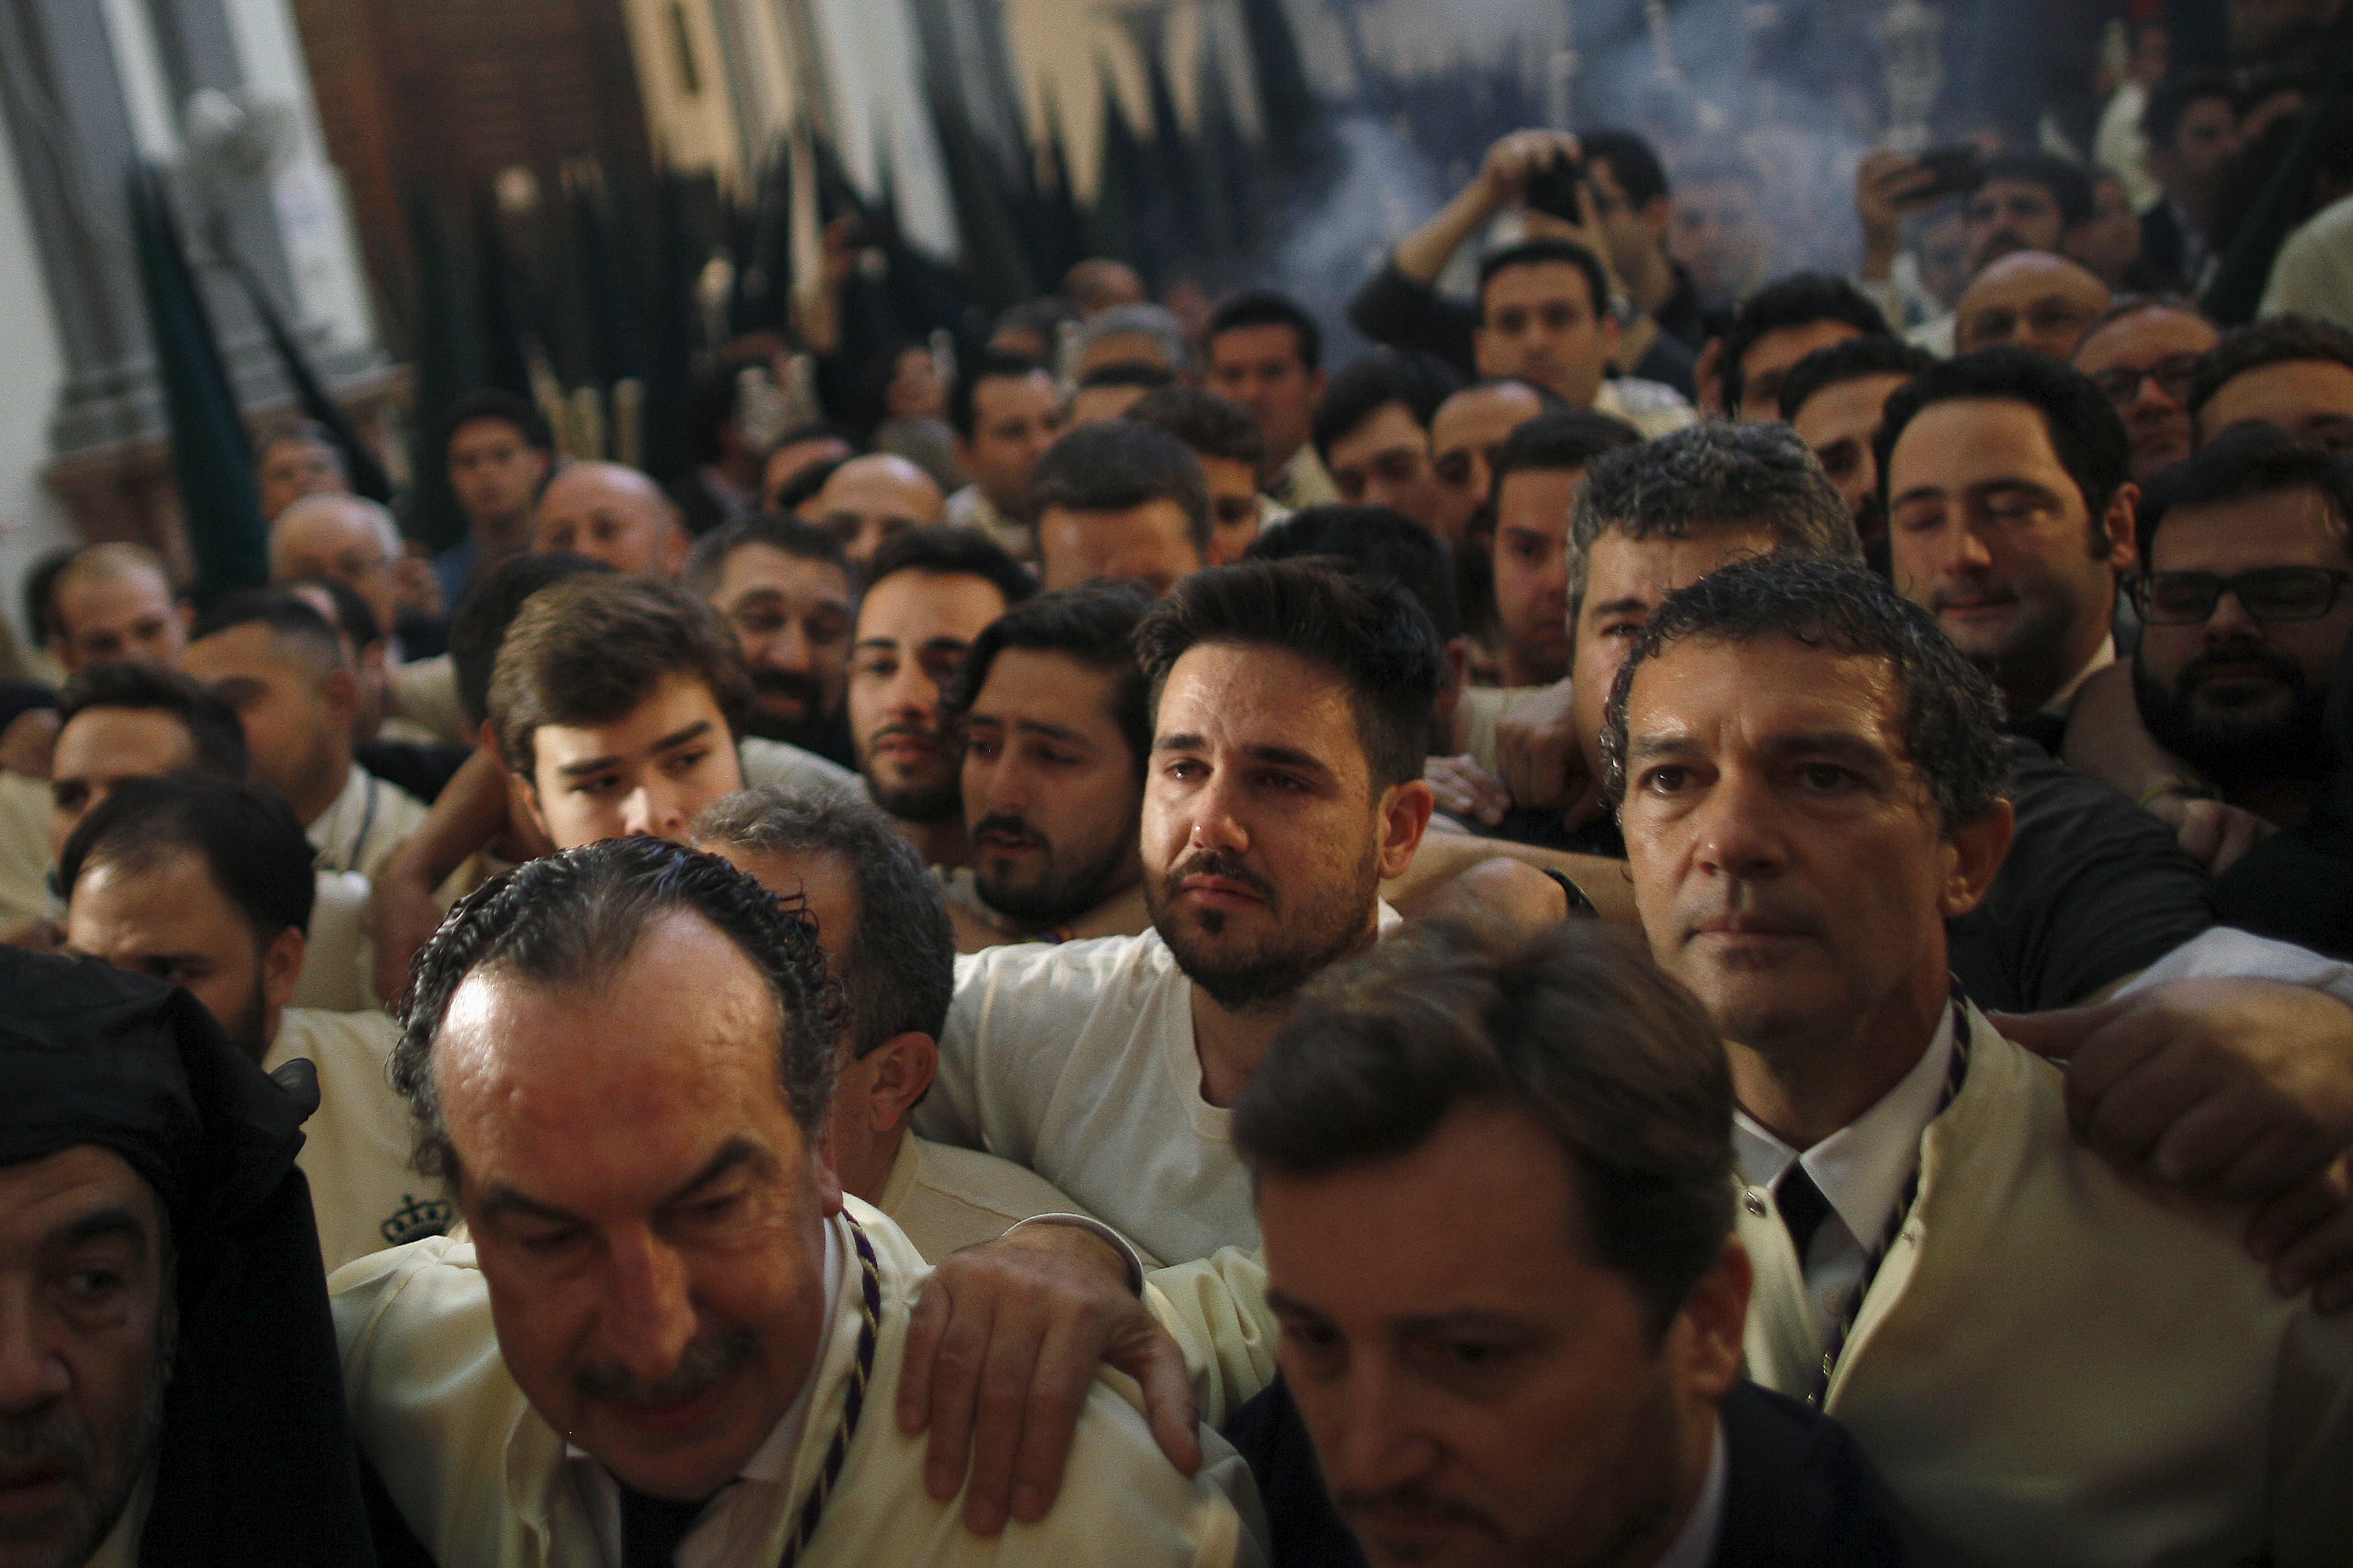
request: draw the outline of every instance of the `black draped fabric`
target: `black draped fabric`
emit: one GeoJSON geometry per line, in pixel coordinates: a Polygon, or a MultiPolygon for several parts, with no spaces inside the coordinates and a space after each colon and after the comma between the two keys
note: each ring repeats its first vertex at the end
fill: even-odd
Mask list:
{"type": "Polygon", "coordinates": [[[176,1568],[352,1568],[375,1564],[354,1448],[343,1406],[337,1354],[307,1184],[293,1162],[318,1091],[307,1062],[266,1076],[186,992],[97,963],[0,948],[0,1165],[19,1164],[83,1144],[114,1152],[156,1190],[170,1218],[177,1260],[178,1338],[140,1561],[176,1568]]]}

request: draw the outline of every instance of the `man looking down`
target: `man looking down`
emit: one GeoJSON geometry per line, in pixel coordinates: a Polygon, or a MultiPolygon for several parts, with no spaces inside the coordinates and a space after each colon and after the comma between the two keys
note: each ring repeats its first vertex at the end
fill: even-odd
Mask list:
{"type": "Polygon", "coordinates": [[[919,1482],[920,1446],[887,1419],[923,1261],[894,1225],[843,1191],[821,1145],[839,1027],[815,934],[759,884],[714,858],[638,837],[535,861],[461,906],[421,956],[393,1075],[417,1116],[421,1159],[448,1175],[472,1241],[427,1241],[364,1260],[337,1275],[334,1304],[354,1427],[405,1519],[439,1562],[603,1565],[693,1561],[828,1563],[1227,1563],[1259,1560],[1234,1509],[1250,1486],[1229,1453],[1189,1482],[1160,1458],[1140,1415],[1105,1384],[1083,1398],[1071,1483],[1053,1511],[992,1542],[971,1534],[919,1482]]]}

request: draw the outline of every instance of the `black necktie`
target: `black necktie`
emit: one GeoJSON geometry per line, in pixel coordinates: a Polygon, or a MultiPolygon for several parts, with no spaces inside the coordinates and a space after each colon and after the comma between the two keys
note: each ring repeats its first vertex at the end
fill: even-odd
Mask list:
{"type": "Polygon", "coordinates": [[[657,1498],[623,1486],[619,1487],[622,1568],[675,1568],[675,1554],[700,1518],[711,1499],[682,1502],[657,1498]]]}
{"type": "Polygon", "coordinates": [[[1802,1270],[1806,1268],[1810,1243],[1831,1209],[1831,1205],[1800,1163],[1793,1162],[1778,1184],[1775,1194],[1779,1215],[1791,1237],[1802,1270]]]}

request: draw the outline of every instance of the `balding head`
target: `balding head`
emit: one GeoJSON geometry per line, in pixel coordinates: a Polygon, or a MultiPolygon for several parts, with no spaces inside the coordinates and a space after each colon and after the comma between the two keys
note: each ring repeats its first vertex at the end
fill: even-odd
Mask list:
{"type": "Polygon", "coordinates": [[[835,532],[852,565],[861,571],[885,540],[910,528],[934,525],[944,521],[944,499],[936,482],[921,468],[896,455],[878,453],[854,458],[842,464],[799,509],[802,519],[835,532]]]}
{"type": "Polygon", "coordinates": [[[49,647],[69,675],[91,664],[125,658],[176,668],[185,648],[192,611],[177,600],[163,561],[145,547],[125,542],[107,542],[85,548],[59,571],[49,592],[54,630],[49,647]]]}
{"type": "Polygon", "coordinates": [[[1123,262],[1106,258],[1087,258],[1077,263],[1066,273],[1062,293],[1072,308],[1083,320],[1113,307],[1143,302],[1147,297],[1143,280],[1135,269],[1123,262]]]}
{"type": "Polygon", "coordinates": [[[282,584],[310,577],[341,582],[367,603],[381,629],[390,634],[399,609],[396,570],[403,550],[398,527],[388,510],[373,500],[342,492],[306,495],[289,505],[269,529],[269,559],[272,582],[282,584]]]}
{"type": "Polygon", "coordinates": [[[533,548],[540,551],[568,551],[596,560],[621,573],[674,579],[682,568],[691,542],[676,507],[648,475],[626,466],[604,461],[577,461],[566,465],[544,488],[533,517],[533,548]]]}
{"type": "Polygon", "coordinates": [[[1956,307],[1956,352],[1965,353],[2006,343],[2032,349],[2063,361],[2072,358],[2088,326],[2107,310],[2112,299],[2107,286],[2081,264],[2049,252],[2029,250],[2008,254],[1986,267],[1967,288],[1956,307]]]}

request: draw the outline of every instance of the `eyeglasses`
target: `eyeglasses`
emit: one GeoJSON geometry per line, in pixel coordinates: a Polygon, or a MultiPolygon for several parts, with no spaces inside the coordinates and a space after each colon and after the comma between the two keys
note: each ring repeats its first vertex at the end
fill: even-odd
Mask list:
{"type": "Polygon", "coordinates": [[[2228,577],[2200,572],[2153,573],[2136,581],[2133,595],[2146,624],[2169,626],[2198,625],[2211,618],[2223,593],[2233,595],[2248,616],[2263,623],[2307,622],[2329,614],[2344,584],[2353,580],[2353,573],[2317,567],[2284,566],[2255,569],[2228,577]]]}
{"type": "Polygon", "coordinates": [[[2201,356],[2193,353],[2169,356],[2146,370],[2122,366],[2108,369],[2090,378],[2113,405],[2125,408],[2137,399],[2144,380],[2153,380],[2160,392],[2178,404],[2186,404],[2201,356]]]}

